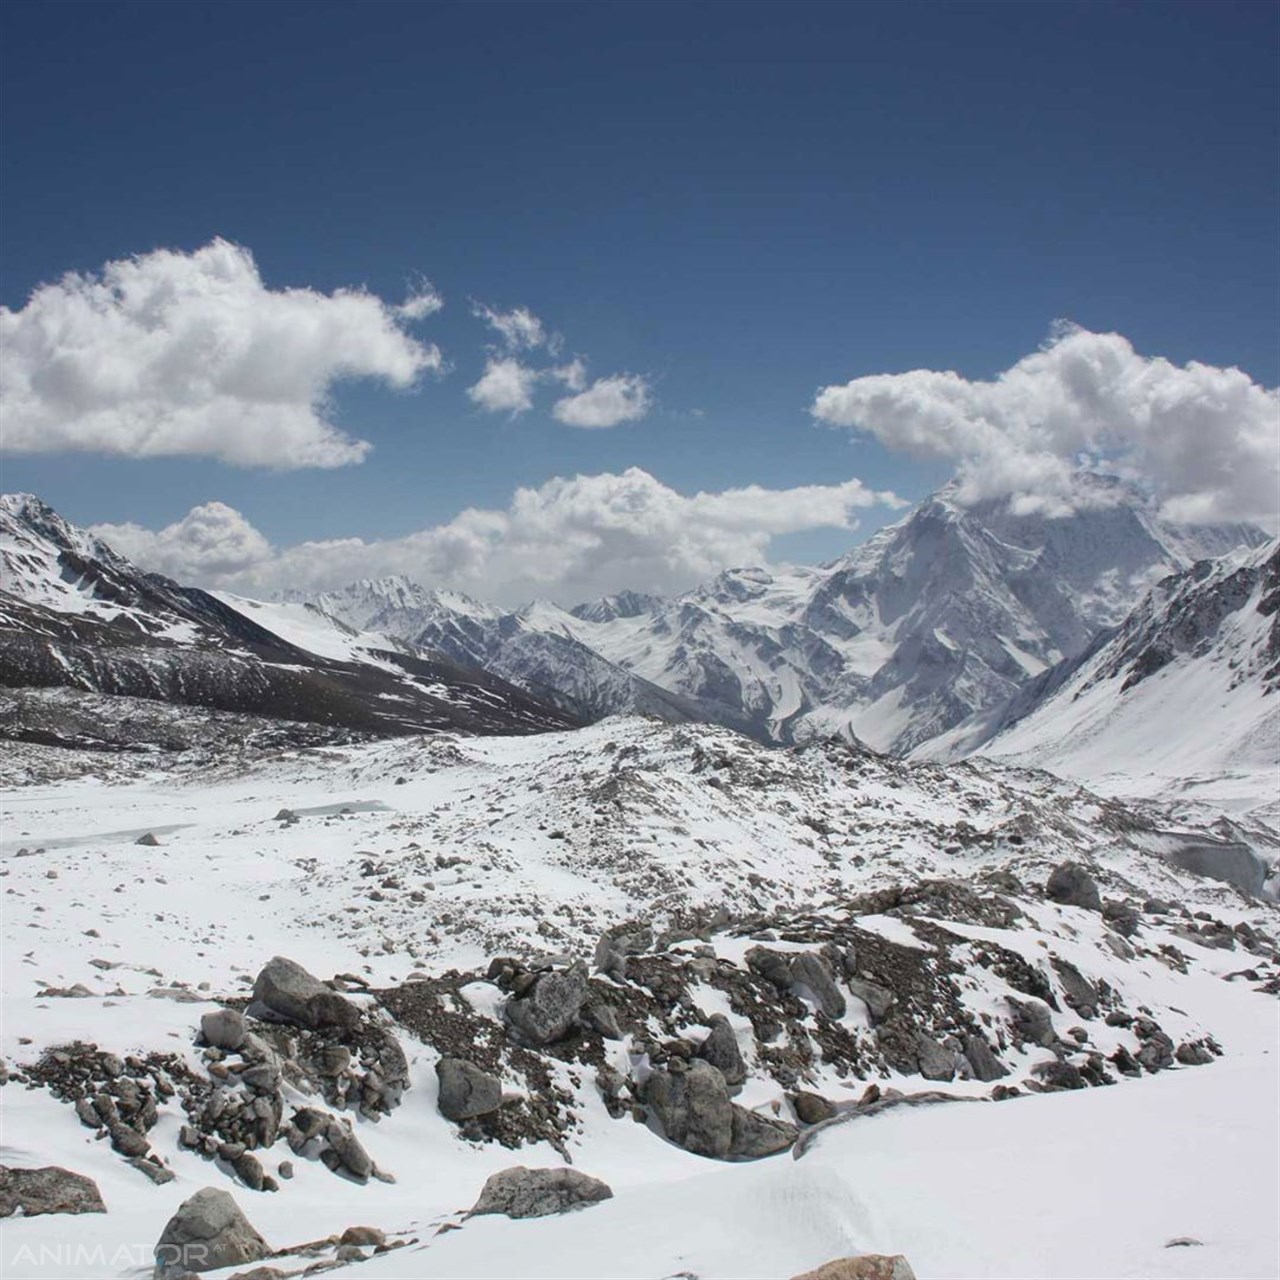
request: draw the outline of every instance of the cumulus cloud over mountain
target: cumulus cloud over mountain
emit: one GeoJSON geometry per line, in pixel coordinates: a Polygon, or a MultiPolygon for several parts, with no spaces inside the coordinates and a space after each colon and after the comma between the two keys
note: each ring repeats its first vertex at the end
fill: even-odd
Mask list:
{"type": "Polygon", "coordinates": [[[1124,336],[1059,325],[1049,342],[990,381],[969,380],[955,372],[927,370],[865,376],[819,390],[810,410],[819,421],[869,433],[889,448],[956,462],[962,500],[1009,496],[1020,510],[1067,511],[1099,492],[1076,484],[1081,469],[1108,470],[1149,485],[1171,519],[1188,520],[1251,519],[1275,528],[1280,490],[1280,392],[1260,385],[1238,368],[1222,368],[1193,361],[1181,367],[1164,358],[1141,356],[1124,336]]]}
{"type": "Polygon", "coordinates": [[[622,473],[554,479],[536,488],[518,488],[506,509],[467,509],[448,522],[397,538],[369,541],[357,538],[323,540],[275,550],[242,514],[221,503],[205,504],[170,526],[154,531],[135,524],[95,525],[94,532],[142,566],[209,585],[261,591],[284,587],[322,591],[361,578],[403,573],[423,582],[474,592],[501,603],[517,604],[539,595],[572,602],[625,588],[657,592],[682,591],[725,567],[761,562],[776,535],[823,527],[855,529],[859,508],[905,505],[893,493],[872,491],[855,479],[840,484],[772,490],[756,486],[685,496],[636,467],[622,473]]]}
{"type": "Polygon", "coordinates": [[[332,386],[344,379],[369,377],[403,389],[443,364],[439,348],[411,337],[402,326],[439,310],[440,298],[428,287],[419,288],[398,308],[361,289],[341,289],[327,295],[309,288],[267,288],[249,249],[218,239],[189,254],[166,249],[107,263],[98,274],[71,274],[37,288],[21,310],[0,309],[0,394],[7,449],[26,453],[78,450],[137,457],[203,456],[238,465],[282,468],[335,467],[361,462],[372,446],[339,430],[327,414],[332,386]]]}

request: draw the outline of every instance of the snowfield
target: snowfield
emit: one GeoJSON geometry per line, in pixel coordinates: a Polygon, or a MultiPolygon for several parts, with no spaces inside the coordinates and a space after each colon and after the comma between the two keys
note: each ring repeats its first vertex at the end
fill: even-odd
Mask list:
{"type": "MultiPolygon", "coordinates": [[[[5,1165],[65,1167],[95,1179],[108,1213],[5,1218],[0,1267],[11,1278],[149,1276],[156,1239],[175,1208],[204,1185],[226,1188],[273,1248],[283,1249],[368,1224],[407,1244],[360,1262],[357,1275],[400,1280],[440,1277],[788,1278],[833,1258],[864,1252],[905,1253],[920,1278],[1273,1277],[1280,1273],[1276,1220],[1280,1087],[1275,905],[1174,866],[1161,851],[1209,826],[1151,802],[1132,808],[1046,774],[987,763],[911,765],[833,743],[773,751],[722,729],[615,717],[583,731],[513,738],[421,737],[187,765],[101,757],[95,774],[67,777],[55,749],[13,745],[27,785],[9,787],[3,817],[3,1058],[14,1078],[2,1089],[5,1165]],[[174,1180],[155,1186],[29,1074],[48,1049],[83,1041],[120,1058],[163,1053],[204,1081],[212,1062],[197,1040],[202,1015],[248,994],[258,970],[278,953],[341,985],[363,1016],[391,1027],[406,1056],[408,1087],[390,1114],[345,1113],[376,1167],[395,1180],[357,1183],[279,1140],[256,1153],[269,1174],[290,1159],[295,1171],[272,1192],[250,1190],[228,1165],[183,1146],[179,1099],[162,1100],[147,1138],[174,1180]],[[581,1054],[540,1056],[561,1102],[559,1135],[506,1148],[441,1116],[436,1024],[386,1012],[431,975],[460,972],[453,1004],[477,1038],[503,1039],[508,990],[485,975],[493,956],[590,959],[602,932],[637,919],[665,934],[618,979],[594,978],[635,1020],[621,1039],[589,1037],[581,1054]],[[744,1163],[710,1159],[679,1147],[610,1102],[601,1079],[652,1074],[671,1024],[694,1046],[725,1017],[749,1068],[737,1105],[792,1122],[797,1086],[828,1099],[838,1116],[777,1155],[744,1163]],[[1016,1096],[993,1102],[991,1080],[929,1077],[879,1056],[871,993],[837,971],[838,1013],[805,987],[762,1010],[744,985],[753,950],[807,956],[825,938],[856,945],[860,965],[906,965],[937,1005],[920,1026],[961,1015],[987,1030],[1016,1096]],[[613,1198],[557,1217],[464,1217],[488,1175],[513,1165],[558,1166],[564,1162],[611,1185],[613,1198]],[[1220,1057],[1129,1075],[1108,1070],[1109,1086],[1041,1092],[1045,1064],[1140,1051],[1147,1016],[1178,1046],[1214,1042],[1220,1057]],[[1137,932],[1119,933],[1121,917],[1044,897],[1047,874],[1065,859],[1087,864],[1107,900],[1137,903],[1137,932]],[[1009,1032],[1009,1002],[1031,986],[1052,1001],[1050,1049],[1009,1032]],[[971,1099],[879,1111],[857,1106],[870,1086],[971,1099]],[[670,1007],[651,998],[674,973],[688,986],[670,1007]],[[1085,977],[1098,1007],[1081,1013],[1072,978],[1085,977]],[[903,886],[926,894],[909,908],[903,886]]],[[[335,1256],[328,1247],[265,1261],[286,1275],[335,1256]]],[[[285,1108],[318,1105],[316,1095],[285,1074],[285,1108]]],[[[537,1090],[503,1057],[504,1089],[528,1098],[537,1090]]],[[[206,1273],[219,1280],[252,1270],[244,1264],[206,1273]]]]}

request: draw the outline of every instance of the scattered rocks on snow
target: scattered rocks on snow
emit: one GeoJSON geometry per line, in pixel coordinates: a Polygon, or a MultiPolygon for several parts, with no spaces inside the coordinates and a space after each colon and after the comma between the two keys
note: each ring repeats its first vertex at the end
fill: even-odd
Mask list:
{"type": "Polygon", "coordinates": [[[493,1174],[486,1182],[476,1203],[469,1212],[469,1216],[499,1214],[518,1219],[530,1218],[563,1213],[612,1198],[612,1190],[606,1183],[570,1168],[529,1168],[518,1166],[493,1174]]]}
{"type": "Polygon", "coordinates": [[[57,1166],[37,1168],[16,1168],[0,1165],[0,1218],[12,1216],[20,1210],[24,1215],[106,1213],[106,1207],[95,1182],[88,1177],[57,1166]]]}
{"type": "Polygon", "coordinates": [[[164,1228],[154,1252],[156,1280],[170,1280],[187,1272],[200,1272],[260,1260],[271,1252],[265,1240],[250,1223],[228,1192],[207,1186],[183,1202],[164,1228]]]}

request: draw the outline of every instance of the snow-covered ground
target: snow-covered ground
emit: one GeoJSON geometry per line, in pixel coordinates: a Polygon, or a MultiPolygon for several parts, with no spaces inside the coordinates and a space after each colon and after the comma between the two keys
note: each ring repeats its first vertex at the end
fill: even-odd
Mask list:
{"type": "MultiPolygon", "coordinates": [[[[193,1040],[202,1013],[246,990],[269,957],[284,953],[322,976],[352,972],[377,987],[453,966],[481,971],[493,954],[589,953],[602,929],[626,919],[670,920],[696,906],[731,919],[776,910],[841,921],[858,893],[947,875],[972,884],[1006,871],[1032,887],[1062,858],[1087,860],[1109,897],[1165,897],[1223,921],[1276,931],[1276,909],[1169,866],[1146,847],[1142,815],[1044,775],[987,765],[913,766],[835,747],[773,752],[723,730],[617,719],[574,733],[503,739],[429,738],[284,754],[257,764],[72,779],[11,789],[3,812],[3,1059],[14,1068],[78,1038],[115,1053],[175,1052],[197,1073],[206,1067],[193,1040]]],[[[488,1175],[507,1166],[562,1163],[546,1141],[515,1150],[467,1140],[437,1112],[436,1048],[399,1028],[413,1085],[389,1117],[355,1120],[360,1142],[396,1182],[356,1186],[306,1158],[275,1195],[250,1191],[176,1142],[182,1110],[170,1102],[149,1137],[177,1178],[154,1187],[44,1090],[12,1082],[2,1090],[5,1164],[65,1166],[95,1178],[109,1213],[6,1220],[0,1268],[9,1277],[141,1277],[172,1209],[203,1185],[226,1187],[273,1246],[285,1247],[365,1223],[416,1242],[364,1262],[360,1274],[397,1280],[437,1277],[789,1277],[837,1256],[866,1251],[905,1252],[920,1277],[1270,1277],[1280,1273],[1275,1221],[1280,1083],[1277,1002],[1239,972],[1275,973],[1271,960],[1197,941],[1182,916],[1147,916],[1130,947],[1094,912],[1046,901],[1036,892],[1013,898],[1023,915],[1004,927],[942,919],[950,934],[1017,956],[1052,983],[1062,961],[1106,985],[1123,1008],[1149,1011],[1176,1042],[1214,1036],[1224,1056],[1099,1088],[986,1101],[991,1087],[970,1079],[937,1086],[898,1070],[853,1078],[818,1060],[803,1084],[846,1107],[871,1083],[985,1099],[862,1116],[822,1131],[802,1155],[728,1164],[684,1152],[626,1115],[612,1119],[591,1080],[554,1066],[578,1119],[565,1141],[574,1166],[611,1184],[613,1199],[558,1218],[462,1218],[488,1175]]],[[[860,909],[858,929],[932,955],[930,933],[913,918],[860,909]]],[[[1007,986],[976,961],[960,980],[961,999],[976,1017],[997,1018],[1007,986]]],[[[1064,1040],[1080,1025],[1100,1055],[1134,1042],[1130,1031],[1060,1009],[1053,1022],[1064,1040]]],[[[752,1074],[739,1102],[789,1115],[786,1092],[768,1074],[752,1074]]],[[[752,942],[728,928],[707,933],[707,953],[740,964],[752,942]]],[[[1009,1085],[1025,1086],[1047,1051],[1008,1047],[1009,1085]]],[[[690,1035],[713,1013],[733,1013],[717,988],[697,986],[690,1035]]],[[[853,1037],[869,1037],[866,1008],[853,998],[840,1022],[853,1037]]],[[[501,1016],[498,988],[467,988],[483,1016],[501,1016]]],[[[608,1042],[611,1063],[625,1073],[632,1042],[608,1042]]],[[[755,1067],[750,1023],[730,1019],[755,1067]]],[[[268,1170],[290,1155],[283,1143],[259,1154],[268,1170]]]]}

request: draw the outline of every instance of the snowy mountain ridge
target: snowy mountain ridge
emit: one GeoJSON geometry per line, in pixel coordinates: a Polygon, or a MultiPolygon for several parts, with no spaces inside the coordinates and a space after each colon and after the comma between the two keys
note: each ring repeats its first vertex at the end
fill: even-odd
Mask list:
{"type": "Polygon", "coordinates": [[[578,721],[487,673],[419,653],[398,639],[352,627],[308,606],[259,602],[188,587],[143,571],[30,495],[5,495],[0,504],[0,686],[17,692],[4,698],[4,736],[43,741],[71,740],[131,749],[174,737],[162,716],[117,717],[100,695],[200,708],[228,715],[323,727],[327,732],[404,733],[444,729],[522,732],[559,728],[578,721]]]}
{"type": "Polygon", "coordinates": [[[544,697],[559,689],[566,706],[586,715],[643,709],[672,718],[705,718],[777,743],[833,734],[858,738],[881,750],[904,754],[973,716],[1004,704],[1039,673],[1084,651],[1101,630],[1119,624],[1153,582],[1200,559],[1265,542],[1263,531],[1247,525],[1177,526],[1160,519],[1139,492],[1099,478],[1096,506],[1058,517],[1013,514],[1002,501],[964,507],[947,487],[831,565],[728,569],[705,585],[669,599],[627,591],[568,609],[544,600],[506,613],[463,596],[418,587],[405,578],[356,584],[312,599],[318,607],[356,625],[374,627],[462,661],[477,663],[544,697]],[[676,715],[658,691],[678,700],[676,715]]]}
{"type": "Polygon", "coordinates": [[[920,758],[951,759],[976,753],[1018,760],[1092,782],[1114,774],[1127,788],[1156,789],[1172,780],[1258,777],[1257,792],[1276,808],[1275,779],[1280,763],[1280,538],[1256,548],[1197,563],[1160,581],[1119,627],[1104,633],[1082,654],[1042,674],[1002,708],[975,717],[920,748],[920,758]]]}

